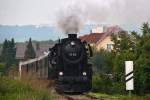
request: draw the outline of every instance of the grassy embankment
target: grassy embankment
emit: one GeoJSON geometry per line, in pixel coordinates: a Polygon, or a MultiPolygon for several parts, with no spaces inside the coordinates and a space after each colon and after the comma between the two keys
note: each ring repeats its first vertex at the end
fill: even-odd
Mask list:
{"type": "Polygon", "coordinates": [[[133,95],[130,97],[127,95],[116,95],[118,94],[114,95],[110,95],[101,93],[90,93],[87,95],[92,96],[98,98],[101,100],[150,100],[150,94],[144,95],[146,96],[141,96],[133,95]]]}
{"type": "Polygon", "coordinates": [[[32,85],[27,83],[23,81],[17,80],[13,80],[9,78],[5,77],[0,77],[0,100],[52,100],[51,94],[45,89],[39,88],[41,87],[37,88],[33,87],[32,85]]]}

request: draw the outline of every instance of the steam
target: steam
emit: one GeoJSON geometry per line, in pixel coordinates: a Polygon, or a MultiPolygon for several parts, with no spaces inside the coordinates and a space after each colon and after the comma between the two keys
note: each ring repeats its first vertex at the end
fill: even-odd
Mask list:
{"type": "MultiPolygon", "coordinates": [[[[149,3],[150,5],[150,0],[109,0],[75,0],[75,2],[72,6],[71,2],[68,2],[69,6],[63,5],[67,8],[62,7],[60,11],[59,12],[57,22],[58,27],[65,33],[78,33],[85,23],[86,24],[92,24],[90,23],[99,24],[120,25],[140,25],[144,22],[149,22],[150,24],[150,13],[149,9],[150,9],[149,3]]],[[[73,0],[69,0],[71,1],[73,0]]]]}
{"type": "Polygon", "coordinates": [[[87,15],[85,16],[89,17],[86,19],[91,22],[103,24],[102,23],[117,25],[126,24],[131,24],[137,25],[141,24],[146,21],[150,22],[150,10],[149,12],[150,6],[149,8],[150,1],[148,0],[115,0],[91,0],[93,1],[88,1],[84,3],[86,9],[87,15]]]}
{"type": "Polygon", "coordinates": [[[116,25],[127,24],[139,25],[146,21],[150,22],[150,13],[149,9],[150,9],[149,3],[150,5],[150,0],[117,0],[96,0],[88,1],[88,0],[83,4],[86,6],[87,10],[85,10],[88,14],[88,18],[87,20],[91,22],[99,23],[114,24],[116,25]]]}
{"type": "Polygon", "coordinates": [[[72,5],[66,8],[67,9],[60,10],[57,17],[58,17],[57,22],[57,26],[66,34],[74,34],[78,33],[84,24],[84,15],[82,9],[76,5],[72,5]]]}

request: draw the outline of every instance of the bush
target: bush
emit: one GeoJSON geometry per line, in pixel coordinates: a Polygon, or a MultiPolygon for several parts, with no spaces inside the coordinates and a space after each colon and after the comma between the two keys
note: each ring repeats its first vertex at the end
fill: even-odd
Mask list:
{"type": "Polygon", "coordinates": [[[112,84],[111,91],[112,89],[112,93],[117,94],[124,94],[126,92],[125,89],[125,84],[124,83],[114,82],[112,84]]]}
{"type": "Polygon", "coordinates": [[[93,75],[92,86],[93,86],[92,89],[93,92],[98,92],[110,94],[121,94],[125,93],[125,84],[123,83],[115,82],[111,77],[106,74],[105,75],[103,74],[95,74],[93,75]]]}
{"type": "Polygon", "coordinates": [[[92,91],[95,92],[109,93],[113,92],[111,90],[112,85],[112,81],[109,77],[109,76],[101,74],[97,74],[93,75],[93,87],[92,91]]]}
{"type": "Polygon", "coordinates": [[[5,64],[4,63],[0,63],[0,77],[4,72],[5,68],[5,64]]]}
{"type": "Polygon", "coordinates": [[[101,76],[100,78],[98,74],[94,74],[96,75],[93,75],[92,86],[92,91],[95,92],[100,92],[102,89],[102,85],[103,87],[102,82],[101,76]]]}

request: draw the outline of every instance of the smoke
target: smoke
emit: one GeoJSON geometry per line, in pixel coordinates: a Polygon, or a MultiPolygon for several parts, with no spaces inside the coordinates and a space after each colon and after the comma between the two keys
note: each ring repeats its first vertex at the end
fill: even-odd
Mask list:
{"type": "Polygon", "coordinates": [[[76,33],[80,31],[84,24],[90,24],[92,23],[97,24],[101,24],[120,25],[140,25],[144,22],[150,22],[150,13],[149,9],[150,9],[149,3],[150,5],[150,0],[76,0],[74,4],[72,5],[69,1],[68,4],[70,6],[64,6],[67,8],[62,7],[60,11],[59,12],[57,22],[58,27],[66,33],[76,33]]]}
{"type": "Polygon", "coordinates": [[[150,11],[149,13],[150,6],[149,8],[150,1],[148,0],[112,0],[111,4],[110,2],[109,5],[109,11],[108,9],[109,17],[106,19],[108,19],[108,23],[121,24],[128,24],[139,25],[143,23],[144,22],[148,22],[146,21],[150,22],[150,11]]]}
{"type": "Polygon", "coordinates": [[[84,13],[80,7],[76,5],[72,4],[74,5],[70,5],[65,8],[66,9],[59,10],[58,14],[57,15],[57,26],[66,34],[74,34],[78,33],[84,24],[85,21],[84,18],[85,17],[83,13],[84,13]]]}
{"type": "Polygon", "coordinates": [[[94,0],[90,1],[86,0],[87,1],[83,4],[86,6],[87,10],[84,11],[87,11],[88,15],[87,14],[88,19],[87,20],[91,22],[98,23],[115,24],[116,25],[128,24],[139,25],[146,21],[150,22],[150,13],[149,9],[150,9],[149,3],[150,5],[150,0],[94,0]]]}

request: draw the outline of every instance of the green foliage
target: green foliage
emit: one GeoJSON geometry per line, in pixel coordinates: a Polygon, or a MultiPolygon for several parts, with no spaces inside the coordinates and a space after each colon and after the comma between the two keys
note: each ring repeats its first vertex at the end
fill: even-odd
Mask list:
{"type": "Polygon", "coordinates": [[[138,39],[137,49],[137,53],[138,57],[135,62],[135,68],[136,66],[135,71],[135,92],[139,94],[144,94],[146,92],[150,92],[150,70],[148,72],[148,69],[150,69],[150,27],[149,27],[148,23],[144,23],[142,28],[143,34],[141,35],[139,41],[138,39]]]}
{"type": "Polygon", "coordinates": [[[102,80],[103,81],[99,75],[98,74],[94,74],[96,75],[93,75],[92,86],[93,87],[92,90],[94,92],[101,92],[102,88],[104,84],[102,84],[102,80]]]}
{"type": "MultiPolygon", "coordinates": [[[[124,79],[125,79],[124,75],[125,71],[125,61],[133,61],[135,62],[137,58],[137,56],[136,52],[137,52],[136,48],[137,38],[139,38],[139,37],[136,32],[132,32],[132,34],[129,34],[125,32],[121,32],[123,33],[114,34],[112,35],[112,39],[114,42],[115,43],[113,52],[112,52],[114,55],[113,63],[114,62],[112,66],[113,66],[113,74],[114,80],[117,84],[121,83],[125,83],[124,79]]],[[[126,87],[124,87],[120,90],[122,90],[126,87]]]]}
{"type": "Polygon", "coordinates": [[[93,77],[93,91],[95,92],[99,92],[110,93],[111,92],[110,89],[111,85],[111,81],[108,76],[101,74],[95,74],[93,77]],[[108,92],[108,90],[109,90],[109,91],[108,92]]]}
{"type": "Polygon", "coordinates": [[[121,94],[125,93],[124,89],[125,89],[124,83],[115,82],[113,79],[113,78],[106,74],[99,74],[97,73],[93,75],[93,79],[92,82],[93,86],[92,90],[93,92],[97,92],[111,94],[121,94]]]}
{"type": "Polygon", "coordinates": [[[146,93],[150,93],[150,28],[148,23],[144,23],[142,27],[142,32],[144,32],[140,35],[138,34],[134,31],[129,34],[125,32],[121,32],[117,34],[112,34],[112,40],[115,44],[114,43],[114,48],[112,52],[108,52],[103,50],[96,53],[92,60],[92,62],[98,74],[95,74],[93,78],[93,91],[108,93],[105,89],[112,93],[126,93],[125,90],[125,75],[124,77],[125,71],[125,61],[129,61],[129,60],[134,62],[134,84],[135,86],[134,93],[142,95],[146,93]],[[108,73],[112,74],[112,81],[110,81],[110,78],[107,78],[108,74],[108,73]],[[107,84],[107,81],[111,83],[112,84],[107,84]],[[105,88],[108,87],[110,88],[105,88]]]}
{"type": "Polygon", "coordinates": [[[36,57],[36,54],[32,44],[31,38],[30,37],[29,42],[27,45],[25,53],[25,59],[31,59],[36,57]]]}
{"type": "Polygon", "coordinates": [[[145,36],[146,35],[150,35],[150,31],[149,24],[147,23],[143,23],[142,29],[142,33],[144,34],[141,35],[145,36]]]}
{"type": "Polygon", "coordinates": [[[107,51],[101,50],[99,52],[95,52],[95,53],[92,59],[91,58],[91,63],[92,63],[95,69],[98,73],[112,73],[112,62],[113,64],[112,60],[113,56],[110,52],[107,51]]]}
{"type": "Polygon", "coordinates": [[[5,63],[0,63],[0,76],[2,76],[5,68],[5,63]]]}
{"type": "Polygon", "coordinates": [[[11,41],[6,39],[4,42],[2,47],[1,58],[0,62],[6,63],[5,64],[5,70],[3,71],[7,72],[9,69],[11,65],[16,63],[15,54],[16,56],[16,51],[14,39],[12,37],[11,41]]]}
{"type": "Polygon", "coordinates": [[[10,41],[6,39],[3,44],[1,56],[2,59],[1,60],[2,62],[6,62],[12,64],[14,62],[15,58],[16,51],[14,39],[13,39],[10,41]]]}
{"type": "Polygon", "coordinates": [[[0,100],[50,100],[52,99],[49,93],[46,91],[32,88],[30,85],[20,82],[22,81],[12,80],[5,77],[0,77],[0,100]]]}
{"type": "Polygon", "coordinates": [[[150,94],[148,94],[144,96],[131,95],[133,96],[131,97],[130,97],[127,95],[122,95],[114,94],[112,95],[111,93],[111,95],[103,93],[88,93],[89,96],[95,97],[100,99],[101,100],[149,100],[150,96],[150,94]]]}

